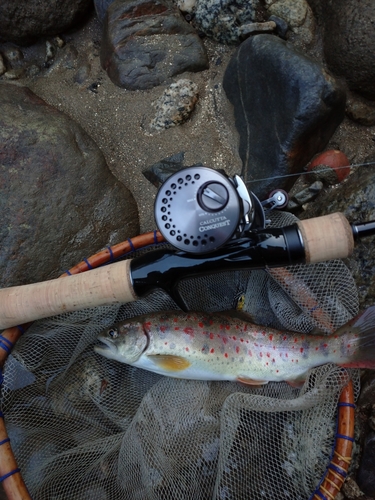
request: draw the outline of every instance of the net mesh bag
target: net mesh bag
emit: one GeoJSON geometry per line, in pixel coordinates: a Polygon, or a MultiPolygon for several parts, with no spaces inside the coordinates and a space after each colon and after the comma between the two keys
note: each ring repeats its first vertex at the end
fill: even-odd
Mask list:
{"type": "MultiPolygon", "coordinates": [[[[20,339],[6,362],[2,392],[2,408],[14,452],[28,488],[33,499],[109,499],[152,500],[203,499],[309,499],[316,489],[332,457],[340,392],[349,380],[353,380],[356,395],[359,389],[359,373],[328,364],[312,370],[302,388],[293,388],[285,383],[271,383],[257,388],[231,382],[192,381],[165,377],[101,357],[93,351],[98,334],[116,322],[145,313],[179,309],[173,300],[159,289],[145,298],[129,304],[105,306],[69,313],[35,322],[20,339]]],[[[246,312],[255,323],[280,329],[308,333],[318,329],[330,334],[358,312],[358,300],[355,284],[346,266],[340,260],[327,263],[278,269],[233,271],[183,280],[178,288],[190,310],[219,311],[236,308],[246,312]]],[[[289,214],[275,213],[271,225],[277,226],[288,225],[296,219],[289,214]]]]}

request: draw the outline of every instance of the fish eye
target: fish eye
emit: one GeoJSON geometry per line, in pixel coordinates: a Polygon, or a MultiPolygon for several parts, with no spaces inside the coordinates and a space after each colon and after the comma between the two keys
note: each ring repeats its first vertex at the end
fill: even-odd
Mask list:
{"type": "Polygon", "coordinates": [[[109,330],[107,331],[109,332],[107,332],[110,337],[114,339],[118,337],[118,333],[117,329],[113,329],[113,328],[109,330]]]}

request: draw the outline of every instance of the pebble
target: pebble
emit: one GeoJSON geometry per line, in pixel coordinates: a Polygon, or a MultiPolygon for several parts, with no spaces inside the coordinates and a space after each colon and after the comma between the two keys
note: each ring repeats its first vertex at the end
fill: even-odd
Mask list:
{"type": "Polygon", "coordinates": [[[188,119],[193,111],[198,100],[198,87],[193,81],[185,79],[180,79],[176,82],[171,84],[163,93],[160,98],[154,101],[153,105],[156,109],[156,115],[150,123],[150,128],[158,131],[182,124],[188,119]]]}
{"type": "Polygon", "coordinates": [[[5,58],[10,64],[12,68],[22,61],[23,61],[24,58],[23,53],[18,47],[12,46],[11,47],[7,47],[3,49],[3,54],[5,58]]]}
{"type": "Polygon", "coordinates": [[[353,99],[348,99],[347,103],[346,112],[347,116],[354,121],[362,125],[367,126],[371,126],[375,125],[375,108],[374,104],[370,101],[361,100],[353,99]]]}
{"type": "Polygon", "coordinates": [[[293,195],[293,196],[289,201],[286,209],[291,211],[296,209],[315,199],[323,188],[323,183],[320,181],[316,181],[306,188],[293,195]]]}

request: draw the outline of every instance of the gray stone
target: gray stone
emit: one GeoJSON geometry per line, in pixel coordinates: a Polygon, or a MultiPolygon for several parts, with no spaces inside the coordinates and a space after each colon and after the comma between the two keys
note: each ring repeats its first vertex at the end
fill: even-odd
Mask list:
{"type": "Polygon", "coordinates": [[[27,283],[57,277],[65,270],[108,245],[112,245],[137,234],[139,230],[136,204],[129,190],[115,179],[107,167],[103,154],[81,127],[65,115],[46,103],[25,87],[3,83],[0,90],[0,178],[1,190],[0,209],[1,213],[0,236],[0,287],[27,283]]]}
{"type": "Polygon", "coordinates": [[[91,0],[62,0],[52,2],[48,0],[2,0],[0,3],[0,38],[6,41],[11,41],[21,44],[27,44],[31,43],[41,36],[46,35],[55,35],[65,31],[72,27],[84,17],[88,12],[91,6],[91,0]]]}
{"type": "Polygon", "coordinates": [[[320,65],[296,51],[284,41],[272,35],[256,35],[242,43],[233,56],[224,75],[223,86],[228,97],[234,106],[236,126],[240,136],[239,153],[243,163],[242,174],[249,187],[261,199],[267,197],[272,190],[279,188],[288,190],[295,181],[295,177],[273,179],[273,177],[300,172],[313,156],[324,149],[334,131],[344,117],[345,103],[345,93],[339,85],[320,65]],[[257,179],[267,179],[262,181],[253,182],[257,179]]]}
{"type": "MultiPolygon", "coordinates": [[[[349,176],[345,182],[340,184],[334,189],[323,191],[313,203],[309,205],[306,211],[300,215],[301,219],[316,217],[336,212],[342,212],[351,223],[375,220],[375,174],[373,168],[359,168],[349,176]]],[[[375,255],[374,236],[362,239],[356,243],[353,254],[347,261],[347,263],[356,281],[359,297],[361,307],[367,307],[375,303],[375,283],[374,279],[375,261],[375,255]]]]}
{"type": "Polygon", "coordinates": [[[154,102],[151,104],[155,107],[156,113],[155,117],[151,121],[150,128],[157,131],[163,130],[183,123],[188,120],[195,107],[198,100],[198,88],[196,84],[190,80],[185,79],[181,79],[176,82],[172,83],[169,87],[165,89],[162,95],[154,102]]]}
{"type": "Polygon", "coordinates": [[[362,125],[367,126],[371,126],[375,125],[375,103],[372,102],[365,99],[361,99],[354,97],[352,97],[347,100],[346,115],[354,121],[362,125]]]}
{"type": "Polygon", "coordinates": [[[261,0],[197,0],[193,22],[196,29],[213,39],[221,43],[232,44],[236,44],[240,43],[243,32],[242,26],[247,24],[261,22],[265,20],[265,10],[261,0]]]}
{"type": "Polygon", "coordinates": [[[324,52],[327,63],[333,73],[346,79],[349,88],[356,91],[368,99],[375,100],[375,65],[374,61],[375,45],[375,2],[371,0],[333,0],[326,2],[323,20],[324,26],[324,52]]]}
{"type": "Polygon", "coordinates": [[[110,78],[116,85],[131,90],[148,89],[159,85],[171,77],[182,73],[186,71],[197,72],[208,68],[208,58],[203,44],[193,27],[185,21],[180,12],[171,0],[115,0],[108,8],[104,24],[101,51],[101,63],[110,78]]]}

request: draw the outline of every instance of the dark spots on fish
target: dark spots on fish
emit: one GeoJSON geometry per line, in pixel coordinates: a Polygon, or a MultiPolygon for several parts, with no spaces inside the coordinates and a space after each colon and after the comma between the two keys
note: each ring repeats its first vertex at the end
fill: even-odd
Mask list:
{"type": "Polygon", "coordinates": [[[214,334],[211,332],[209,336],[211,340],[212,339],[214,338],[214,334]]]}
{"type": "Polygon", "coordinates": [[[272,358],[272,362],[275,363],[275,358],[272,358]]]}
{"type": "Polygon", "coordinates": [[[243,344],[244,340],[243,338],[242,338],[240,338],[240,342],[242,342],[243,344]]]}
{"type": "Polygon", "coordinates": [[[297,343],[298,342],[298,338],[294,338],[294,343],[297,343]]]}
{"type": "Polygon", "coordinates": [[[228,331],[230,329],[230,325],[226,325],[225,327],[228,331]]]}
{"type": "Polygon", "coordinates": [[[272,343],[273,339],[273,335],[271,335],[273,334],[269,335],[269,339],[272,343]]]}
{"type": "Polygon", "coordinates": [[[160,330],[161,332],[165,333],[166,330],[166,326],[162,325],[161,327],[160,325],[160,330]]]}
{"type": "Polygon", "coordinates": [[[237,339],[234,335],[232,338],[235,342],[237,339]]]}
{"type": "Polygon", "coordinates": [[[211,348],[210,353],[213,354],[215,352],[214,348],[211,348]]]}
{"type": "Polygon", "coordinates": [[[270,357],[270,353],[267,352],[266,355],[269,359],[270,357]]]}
{"type": "Polygon", "coordinates": [[[304,348],[302,346],[300,349],[301,354],[302,353],[304,352],[304,348]]]}
{"type": "Polygon", "coordinates": [[[239,353],[240,351],[240,350],[239,346],[236,346],[236,353],[239,353]]]}
{"type": "Polygon", "coordinates": [[[225,351],[224,355],[227,359],[228,357],[228,353],[226,352],[225,351]]]}
{"type": "Polygon", "coordinates": [[[204,344],[201,351],[202,351],[203,354],[208,354],[209,352],[209,346],[206,344],[204,344]]]}
{"type": "Polygon", "coordinates": [[[201,329],[202,328],[204,327],[204,324],[201,322],[199,322],[198,325],[201,329]]]}
{"type": "Polygon", "coordinates": [[[263,353],[261,352],[260,351],[259,355],[262,359],[263,356],[263,353]]]}
{"type": "Polygon", "coordinates": [[[285,342],[287,340],[287,336],[284,336],[283,339],[285,342]]]}
{"type": "Polygon", "coordinates": [[[166,345],[168,345],[168,342],[163,343],[166,345]]]}

